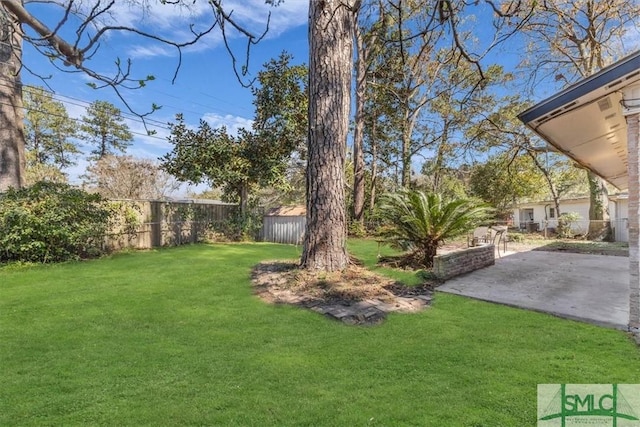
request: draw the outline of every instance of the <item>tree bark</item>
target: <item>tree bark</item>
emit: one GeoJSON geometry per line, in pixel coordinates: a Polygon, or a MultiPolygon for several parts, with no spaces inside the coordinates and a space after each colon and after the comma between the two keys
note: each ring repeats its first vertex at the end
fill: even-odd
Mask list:
{"type": "Polygon", "coordinates": [[[239,196],[240,200],[239,203],[240,213],[244,219],[248,211],[249,191],[249,187],[248,183],[244,182],[240,184],[239,192],[239,196]]]}
{"type": "Polygon", "coordinates": [[[377,164],[378,160],[377,151],[377,143],[375,140],[375,120],[372,125],[371,148],[371,181],[369,203],[369,211],[372,216],[375,210],[376,197],[377,173],[377,164]]]}
{"type": "Polygon", "coordinates": [[[402,140],[402,179],[401,183],[403,187],[410,188],[411,184],[412,170],[412,160],[414,153],[414,149],[412,139],[416,121],[424,104],[424,95],[418,102],[419,106],[412,109],[409,107],[411,100],[415,95],[417,88],[415,88],[408,90],[409,95],[402,99],[403,109],[402,140]]]}
{"type": "Polygon", "coordinates": [[[596,241],[607,241],[611,240],[612,234],[608,205],[609,204],[607,188],[603,179],[587,170],[590,194],[589,221],[588,239],[596,241]]]}
{"type": "Polygon", "coordinates": [[[433,192],[441,192],[440,183],[442,178],[442,174],[441,174],[444,162],[444,153],[448,139],[449,123],[445,118],[443,126],[443,131],[440,144],[438,145],[436,159],[433,170],[432,189],[433,192]]]}
{"type": "Polygon", "coordinates": [[[402,149],[402,170],[401,185],[405,188],[409,188],[411,184],[411,157],[412,159],[411,150],[411,134],[408,128],[408,124],[409,116],[405,113],[403,120],[402,149]]]}
{"type": "MultiPolygon", "coordinates": [[[[11,187],[20,189],[25,183],[25,141],[23,120],[24,116],[22,98],[22,83],[19,75],[22,57],[22,41],[21,30],[14,16],[5,10],[5,13],[0,13],[0,76],[4,82],[0,86],[0,193],[11,187]]],[[[5,6],[0,5],[0,9],[5,6]]]]}
{"type": "Polygon", "coordinates": [[[309,270],[336,271],[344,269],[348,264],[346,245],[346,213],[344,189],[344,169],[349,116],[351,75],[353,66],[352,55],[354,15],[353,8],[349,8],[344,0],[309,0],[309,25],[310,51],[309,74],[309,124],[307,182],[307,221],[301,266],[309,270]]]}
{"type": "MultiPolygon", "coordinates": [[[[558,225],[557,229],[559,236],[564,236],[571,231],[567,229],[570,225],[565,222],[560,209],[560,196],[553,181],[549,170],[539,161],[535,150],[527,150],[527,153],[533,161],[537,168],[542,173],[550,191],[554,205],[558,225]]],[[[545,210],[545,218],[546,216],[546,208],[545,210]]],[[[546,235],[546,228],[545,230],[545,237],[546,235]]]]}
{"type": "Polygon", "coordinates": [[[367,70],[365,49],[362,34],[358,25],[354,25],[354,37],[356,45],[357,58],[356,67],[355,112],[355,118],[353,148],[354,164],[353,205],[353,222],[359,224],[363,230],[364,224],[365,184],[364,141],[365,100],[366,86],[366,78],[367,70]]]}

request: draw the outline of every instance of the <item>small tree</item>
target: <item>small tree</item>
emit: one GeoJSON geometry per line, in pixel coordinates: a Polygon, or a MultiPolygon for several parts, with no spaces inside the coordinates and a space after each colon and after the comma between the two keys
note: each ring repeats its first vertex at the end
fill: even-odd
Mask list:
{"type": "Polygon", "coordinates": [[[88,142],[96,146],[96,148],[90,152],[96,159],[100,159],[109,154],[114,154],[114,151],[125,152],[127,148],[133,140],[133,136],[130,131],[128,126],[124,121],[121,111],[111,103],[104,101],[94,101],[87,109],[86,115],[82,117],[82,123],[80,127],[81,134],[86,138],[88,142]]]}
{"type": "Polygon", "coordinates": [[[25,134],[27,154],[27,168],[46,165],[50,165],[60,169],[76,164],[72,158],[81,152],[71,139],[77,135],[77,123],[69,117],[64,104],[54,99],[51,93],[46,91],[41,87],[26,86],[23,90],[23,99],[25,111],[25,134]]]}
{"type": "Polygon", "coordinates": [[[516,202],[526,198],[533,199],[545,197],[546,182],[530,158],[525,155],[513,155],[509,153],[502,153],[491,157],[484,164],[477,164],[472,167],[470,178],[471,195],[478,197],[495,208],[500,217],[507,217],[516,202]]]}
{"type": "Polygon", "coordinates": [[[393,242],[402,248],[410,250],[409,257],[425,267],[431,267],[438,247],[447,239],[466,233],[483,221],[487,219],[492,211],[489,207],[477,204],[469,200],[462,199],[450,201],[445,200],[439,193],[425,193],[420,191],[404,189],[397,193],[386,195],[381,209],[384,216],[393,226],[387,235],[393,242]]]}
{"type": "Polygon", "coordinates": [[[305,158],[305,147],[307,126],[307,76],[306,67],[299,65],[290,65],[291,56],[283,52],[279,57],[264,64],[264,68],[258,75],[259,86],[253,89],[256,112],[252,130],[240,129],[237,135],[230,135],[225,128],[214,129],[203,120],[196,131],[185,125],[182,115],[177,115],[175,123],[170,124],[171,134],[168,139],[174,146],[173,150],[161,158],[163,168],[182,181],[193,183],[206,182],[213,187],[222,187],[226,198],[239,202],[242,217],[246,216],[250,193],[257,187],[273,186],[282,189],[287,187],[287,178],[295,175],[299,168],[295,167],[292,154],[298,152],[297,160],[305,158]]]}
{"type": "Polygon", "coordinates": [[[26,152],[26,158],[27,166],[25,170],[25,182],[26,186],[31,186],[41,181],[63,183],[67,183],[68,181],[66,174],[61,171],[58,167],[50,164],[44,164],[36,162],[34,158],[36,153],[30,152],[26,152]]]}
{"type": "Polygon", "coordinates": [[[119,156],[107,155],[88,166],[87,172],[83,177],[90,188],[104,197],[111,199],[164,199],[179,188],[180,184],[170,175],[161,169],[157,161],[146,159],[140,159],[129,156],[119,156]]]}
{"type": "Polygon", "coordinates": [[[162,168],[182,181],[197,184],[205,182],[212,187],[222,187],[226,199],[239,201],[242,216],[247,213],[250,190],[254,185],[269,183],[276,179],[284,168],[284,163],[272,164],[269,154],[270,147],[259,143],[253,134],[241,128],[238,136],[230,135],[225,128],[212,128],[206,121],[201,121],[197,130],[190,129],[185,123],[182,115],[176,115],[177,123],[170,124],[171,134],[168,141],[174,145],[173,150],[161,158],[162,168]]]}

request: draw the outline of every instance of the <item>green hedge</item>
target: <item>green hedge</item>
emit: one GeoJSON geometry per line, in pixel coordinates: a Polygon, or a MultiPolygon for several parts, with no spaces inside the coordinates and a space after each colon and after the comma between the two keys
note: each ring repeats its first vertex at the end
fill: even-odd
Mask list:
{"type": "Polygon", "coordinates": [[[39,182],[30,187],[17,190],[11,189],[0,195],[0,261],[45,262],[57,262],[75,259],[95,257],[102,254],[104,238],[109,226],[110,212],[104,199],[96,194],[91,194],[63,183],[39,182]]]}

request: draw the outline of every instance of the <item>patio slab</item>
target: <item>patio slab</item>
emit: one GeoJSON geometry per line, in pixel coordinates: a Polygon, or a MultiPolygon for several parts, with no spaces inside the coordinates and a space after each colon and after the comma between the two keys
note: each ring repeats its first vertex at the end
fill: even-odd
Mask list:
{"type": "Polygon", "coordinates": [[[495,260],[496,264],[449,280],[436,289],[440,291],[547,313],[562,317],[619,329],[626,330],[629,316],[629,259],[624,257],[538,251],[512,253],[495,260]]]}

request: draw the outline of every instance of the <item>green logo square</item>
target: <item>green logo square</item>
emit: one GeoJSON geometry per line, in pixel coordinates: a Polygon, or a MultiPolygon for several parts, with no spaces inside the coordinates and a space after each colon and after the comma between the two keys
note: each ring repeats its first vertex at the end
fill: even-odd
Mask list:
{"type": "Polygon", "coordinates": [[[538,384],[537,397],[538,409],[537,413],[538,427],[588,426],[593,427],[640,427],[640,384],[538,384]]]}

